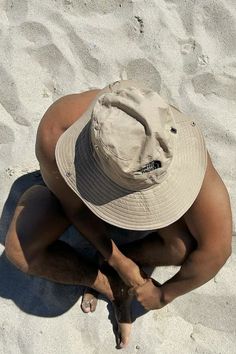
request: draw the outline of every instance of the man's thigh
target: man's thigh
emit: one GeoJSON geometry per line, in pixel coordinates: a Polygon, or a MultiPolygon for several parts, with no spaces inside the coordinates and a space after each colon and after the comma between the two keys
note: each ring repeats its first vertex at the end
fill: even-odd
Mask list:
{"type": "Polygon", "coordinates": [[[26,264],[32,256],[33,257],[43,250],[59,238],[65,230],[69,227],[70,223],[66,217],[58,201],[53,194],[49,191],[47,187],[41,185],[37,185],[28,189],[21,197],[18,203],[6,237],[5,248],[6,254],[10,260],[14,263],[18,262],[22,264],[23,259],[26,264]]]}

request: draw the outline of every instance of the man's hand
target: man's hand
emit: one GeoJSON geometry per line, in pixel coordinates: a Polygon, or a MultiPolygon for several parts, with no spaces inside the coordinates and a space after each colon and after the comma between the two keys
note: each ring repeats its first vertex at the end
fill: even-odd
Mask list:
{"type": "Polygon", "coordinates": [[[158,282],[151,278],[150,278],[146,280],[146,281],[143,285],[135,287],[129,289],[129,293],[130,295],[134,295],[146,310],[150,310],[159,309],[165,306],[167,303],[164,302],[163,296],[160,285],[161,286],[158,282]]]}
{"type": "Polygon", "coordinates": [[[123,254],[120,251],[114,243],[112,240],[112,255],[108,261],[108,264],[114,268],[117,272],[126,285],[133,288],[137,286],[143,285],[145,283],[147,276],[143,270],[134,262],[123,254]]]}

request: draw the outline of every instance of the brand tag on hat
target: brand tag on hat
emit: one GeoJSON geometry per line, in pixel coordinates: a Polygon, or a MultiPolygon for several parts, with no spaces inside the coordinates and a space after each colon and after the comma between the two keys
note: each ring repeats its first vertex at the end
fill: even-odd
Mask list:
{"type": "Polygon", "coordinates": [[[161,167],[161,162],[159,160],[156,160],[152,161],[147,164],[143,167],[136,172],[139,172],[144,173],[149,172],[156,169],[161,167]]]}

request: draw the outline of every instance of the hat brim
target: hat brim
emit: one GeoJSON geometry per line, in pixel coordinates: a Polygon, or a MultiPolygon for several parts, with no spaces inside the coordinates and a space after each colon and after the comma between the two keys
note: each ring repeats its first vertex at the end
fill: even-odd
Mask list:
{"type": "MultiPolygon", "coordinates": [[[[196,122],[187,116],[171,106],[177,129],[175,149],[172,161],[168,169],[168,175],[163,182],[141,191],[130,191],[122,188],[105,175],[94,157],[90,142],[89,128],[90,124],[90,119],[94,104],[103,93],[110,92],[110,84],[98,93],[86,112],[69,128],[61,135],[57,143],[55,152],[57,165],[61,174],[67,183],[95,215],[112,225],[131,230],[153,230],[167,226],[177,220],[191,207],[201,188],[207,165],[207,151],[203,135],[196,122]]],[[[134,81],[126,80],[126,86],[134,81]]]]}

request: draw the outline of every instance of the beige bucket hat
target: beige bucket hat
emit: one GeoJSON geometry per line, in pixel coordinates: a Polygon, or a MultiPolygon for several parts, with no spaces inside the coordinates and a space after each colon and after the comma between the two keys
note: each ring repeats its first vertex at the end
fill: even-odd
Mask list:
{"type": "Polygon", "coordinates": [[[152,230],[164,227],[178,220],[190,207],[199,193],[205,173],[207,164],[207,151],[203,136],[196,122],[169,104],[154,91],[148,88],[146,84],[133,80],[120,80],[108,85],[97,94],[85,113],[60,136],[56,146],[56,160],[60,173],[71,188],[95,215],[107,222],[118,227],[134,230],[152,230]]]}

